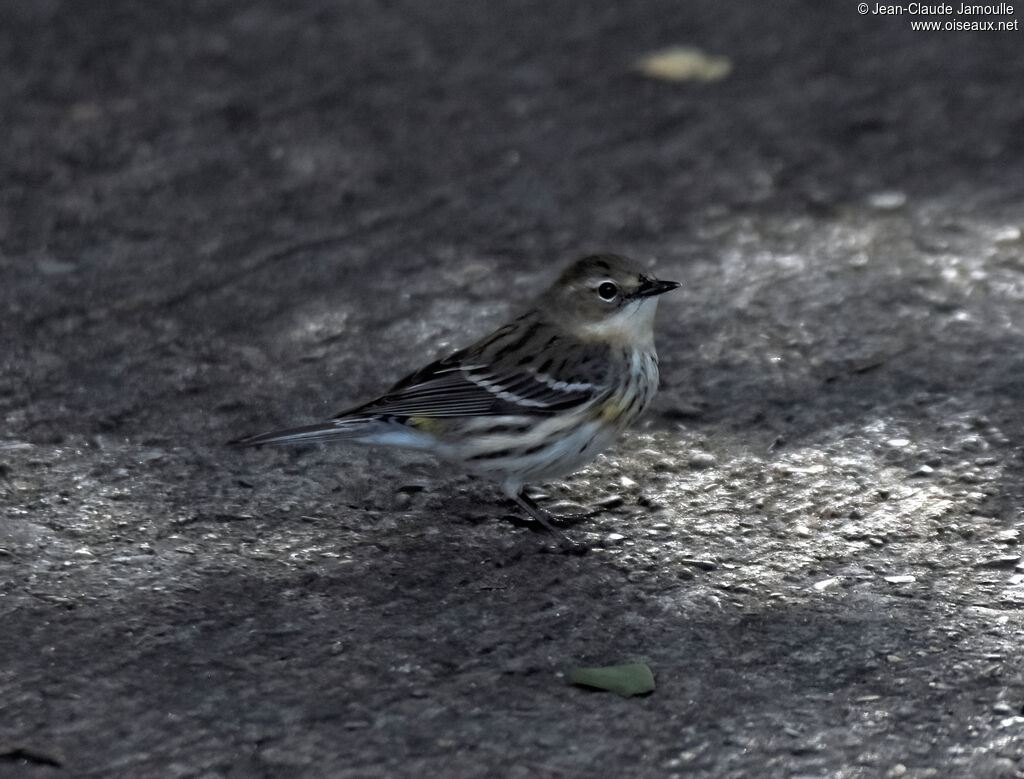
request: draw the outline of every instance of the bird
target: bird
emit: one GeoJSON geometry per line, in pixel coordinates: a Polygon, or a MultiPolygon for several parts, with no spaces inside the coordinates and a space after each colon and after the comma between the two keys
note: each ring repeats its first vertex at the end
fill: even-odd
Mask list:
{"type": "Polygon", "coordinates": [[[505,495],[538,524],[573,544],[553,526],[559,521],[526,493],[526,485],[568,475],[591,461],[646,409],[658,387],[659,373],[653,326],[660,296],[680,286],[679,282],[656,279],[635,261],[618,254],[589,255],[572,263],[523,313],[476,342],[405,376],[379,397],[342,412],[328,421],[253,435],[229,442],[240,447],[336,442],[388,445],[423,450],[462,466],[467,472],[497,481],[505,495]]]}

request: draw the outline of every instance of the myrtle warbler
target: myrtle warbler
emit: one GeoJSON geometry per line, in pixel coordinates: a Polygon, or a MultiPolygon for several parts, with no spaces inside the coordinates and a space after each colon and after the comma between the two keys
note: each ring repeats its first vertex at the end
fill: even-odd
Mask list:
{"type": "Polygon", "coordinates": [[[506,494],[531,517],[552,531],[552,516],[524,492],[524,484],[566,475],[590,461],[645,409],[658,387],[659,372],[652,330],[659,295],[679,286],[678,282],[655,280],[633,261],[614,254],[589,256],[571,264],[527,312],[472,345],[406,376],[380,397],[319,424],[272,431],[232,442],[242,446],[338,441],[393,445],[428,451],[463,465],[468,471],[498,480],[506,494]]]}

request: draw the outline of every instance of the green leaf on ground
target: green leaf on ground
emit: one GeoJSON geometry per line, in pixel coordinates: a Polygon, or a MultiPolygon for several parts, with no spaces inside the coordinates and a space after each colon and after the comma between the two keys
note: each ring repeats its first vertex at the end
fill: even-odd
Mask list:
{"type": "Polygon", "coordinates": [[[571,683],[592,688],[614,692],[624,697],[651,693],[655,688],[654,678],[650,667],[643,663],[634,663],[613,666],[578,668],[570,669],[569,678],[571,683]]]}

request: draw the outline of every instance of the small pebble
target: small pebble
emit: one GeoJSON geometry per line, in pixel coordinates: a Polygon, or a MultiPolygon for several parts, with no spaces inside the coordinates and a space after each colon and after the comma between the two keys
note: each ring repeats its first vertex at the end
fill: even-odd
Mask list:
{"type": "Polygon", "coordinates": [[[995,537],[996,542],[1014,545],[1018,543],[1019,539],[1019,531],[1015,529],[1011,529],[998,532],[995,537]]]}
{"type": "Polygon", "coordinates": [[[1011,225],[998,229],[993,236],[993,241],[997,243],[1012,243],[1021,239],[1022,233],[1019,227],[1011,225]]]}
{"type": "Polygon", "coordinates": [[[49,257],[45,257],[37,260],[36,264],[37,270],[44,275],[50,276],[66,274],[72,272],[76,269],[76,265],[70,262],[64,261],[49,257]]]}
{"type": "Polygon", "coordinates": [[[715,561],[707,559],[691,558],[682,558],[679,562],[686,565],[692,566],[701,570],[708,571],[712,571],[717,569],[718,565],[715,561]]]}
{"type": "Polygon", "coordinates": [[[602,509],[608,510],[616,508],[622,505],[625,501],[621,495],[613,494],[599,500],[594,504],[598,507],[602,509]]]}
{"type": "Polygon", "coordinates": [[[689,459],[688,464],[691,469],[705,469],[714,467],[717,463],[716,457],[706,452],[699,452],[692,455],[689,459]]]}
{"type": "Polygon", "coordinates": [[[1012,569],[1017,567],[1021,560],[1021,555],[1002,555],[976,562],[974,566],[976,568],[1007,569],[1012,569]]]}
{"type": "Polygon", "coordinates": [[[907,196],[904,192],[896,190],[891,191],[882,191],[871,194],[868,198],[868,203],[873,209],[886,211],[899,209],[907,202],[907,196]]]}
{"type": "Polygon", "coordinates": [[[545,505],[546,510],[556,517],[569,517],[587,514],[587,509],[583,506],[572,501],[564,500],[561,500],[545,505]]]}

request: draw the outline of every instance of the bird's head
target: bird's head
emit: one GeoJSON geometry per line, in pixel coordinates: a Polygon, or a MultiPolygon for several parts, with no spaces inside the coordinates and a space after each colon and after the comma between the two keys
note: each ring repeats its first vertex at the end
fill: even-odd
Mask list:
{"type": "Polygon", "coordinates": [[[586,257],[572,264],[543,295],[541,301],[542,311],[564,325],[567,330],[583,340],[601,340],[640,347],[649,345],[653,339],[653,323],[659,295],[681,286],[678,282],[655,279],[634,261],[622,256],[611,254],[601,254],[586,257]]]}

